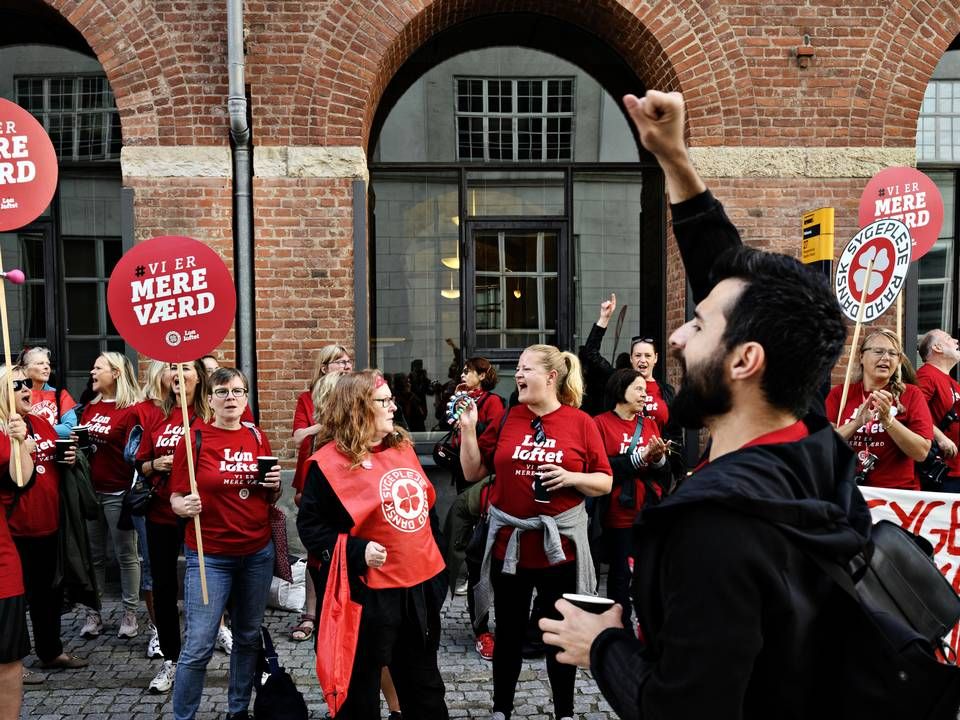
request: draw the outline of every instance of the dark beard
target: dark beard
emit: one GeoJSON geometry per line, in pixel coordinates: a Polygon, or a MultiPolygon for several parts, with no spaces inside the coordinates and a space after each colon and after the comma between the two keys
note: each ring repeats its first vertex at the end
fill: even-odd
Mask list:
{"type": "Polygon", "coordinates": [[[680,388],[670,408],[671,418],[680,423],[684,428],[699,429],[704,427],[704,419],[724,414],[732,408],[732,399],[730,391],[726,384],[723,371],[724,357],[720,353],[711,359],[689,369],[680,357],[684,373],[680,388]]]}

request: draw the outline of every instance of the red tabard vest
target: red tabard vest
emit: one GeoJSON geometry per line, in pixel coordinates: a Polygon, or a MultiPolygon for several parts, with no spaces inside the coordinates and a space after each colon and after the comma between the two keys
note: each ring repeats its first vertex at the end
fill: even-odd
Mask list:
{"type": "Polygon", "coordinates": [[[382,568],[368,568],[366,574],[367,585],[374,589],[412,587],[433,577],[444,569],[445,564],[433,537],[429,520],[429,510],[435,502],[436,494],[411,447],[393,448],[369,454],[361,467],[351,470],[349,459],[338,451],[335,442],[326,444],[310,458],[316,462],[354,522],[350,535],[379,543],[387,549],[387,561],[382,568]]]}

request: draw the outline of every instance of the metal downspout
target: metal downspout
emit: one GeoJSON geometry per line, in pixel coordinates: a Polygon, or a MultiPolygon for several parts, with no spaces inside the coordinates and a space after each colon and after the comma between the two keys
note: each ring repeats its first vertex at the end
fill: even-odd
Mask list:
{"type": "Polygon", "coordinates": [[[252,162],[251,135],[248,120],[248,107],[245,89],[243,33],[243,0],[227,0],[228,35],[227,39],[229,88],[228,97],[233,175],[234,274],[237,293],[237,312],[235,328],[236,357],[237,365],[247,376],[250,383],[249,407],[259,422],[257,387],[256,341],[255,330],[252,200],[252,162]]]}

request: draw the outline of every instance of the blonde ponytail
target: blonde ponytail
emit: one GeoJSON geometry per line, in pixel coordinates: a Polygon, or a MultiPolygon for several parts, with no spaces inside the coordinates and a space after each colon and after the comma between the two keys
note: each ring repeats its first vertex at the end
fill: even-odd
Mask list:
{"type": "Polygon", "coordinates": [[[557,371],[557,397],[562,404],[577,408],[581,405],[584,393],[584,384],[580,361],[576,355],[570,352],[561,351],[553,345],[538,344],[529,346],[526,350],[536,353],[541,358],[542,364],[548,372],[557,371]]]}

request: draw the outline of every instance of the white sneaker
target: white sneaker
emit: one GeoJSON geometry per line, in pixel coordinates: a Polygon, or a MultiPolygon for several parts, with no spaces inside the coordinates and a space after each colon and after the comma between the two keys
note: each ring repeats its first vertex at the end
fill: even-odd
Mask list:
{"type": "Polygon", "coordinates": [[[465,578],[464,580],[455,587],[455,596],[462,596],[466,595],[468,590],[469,584],[469,580],[465,578]]]}
{"type": "Polygon", "coordinates": [[[146,657],[152,659],[163,658],[164,656],[160,648],[160,644],[157,630],[153,623],[149,623],[148,628],[151,634],[146,651],[146,657]]]}
{"type": "Polygon", "coordinates": [[[138,634],[138,621],[135,613],[130,611],[125,611],[117,634],[117,638],[135,638],[138,634]]]}
{"type": "Polygon", "coordinates": [[[217,648],[221,650],[227,655],[231,654],[233,645],[233,639],[231,630],[226,625],[221,625],[218,632],[217,639],[217,648]]]}
{"type": "Polygon", "coordinates": [[[93,610],[88,610],[84,624],[81,629],[81,636],[88,639],[97,637],[102,633],[103,625],[100,613],[93,610]]]}
{"type": "Polygon", "coordinates": [[[505,715],[501,712],[497,711],[492,713],[490,720],[505,720],[505,715]]]}
{"type": "Polygon", "coordinates": [[[175,678],[177,663],[169,660],[165,660],[160,669],[148,687],[150,693],[156,694],[168,692],[172,688],[175,678]]]}

